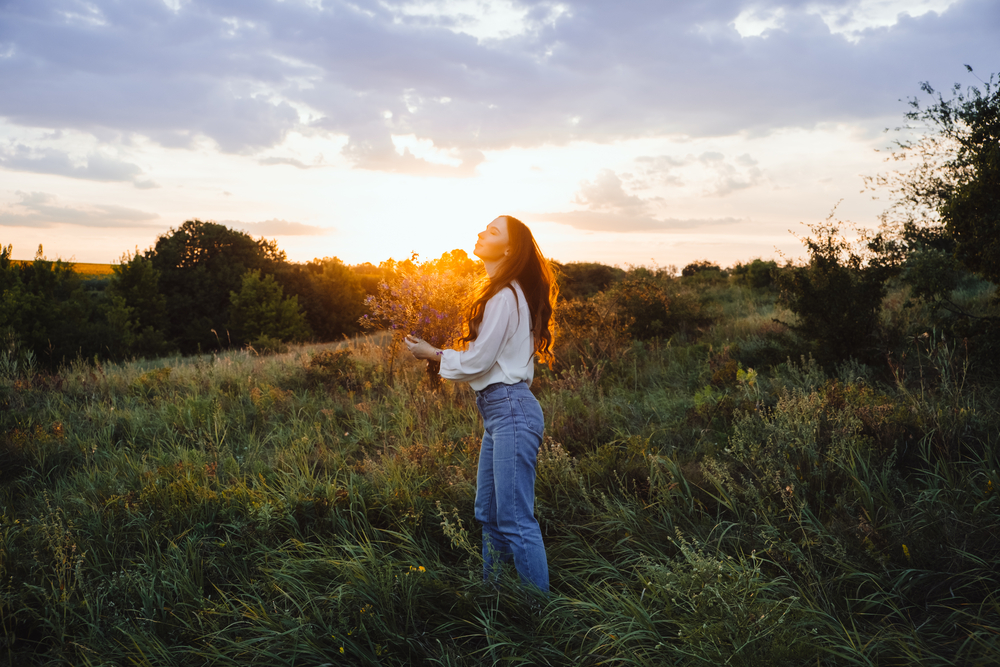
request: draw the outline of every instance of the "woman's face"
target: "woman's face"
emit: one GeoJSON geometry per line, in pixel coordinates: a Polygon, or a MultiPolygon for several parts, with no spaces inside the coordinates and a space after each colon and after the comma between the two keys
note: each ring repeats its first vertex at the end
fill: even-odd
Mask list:
{"type": "Polygon", "coordinates": [[[473,253],[485,262],[494,262],[503,259],[509,247],[509,240],[507,222],[506,218],[501,216],[489,223],[485,230],[479,233],[477,242],[473,253]]]}

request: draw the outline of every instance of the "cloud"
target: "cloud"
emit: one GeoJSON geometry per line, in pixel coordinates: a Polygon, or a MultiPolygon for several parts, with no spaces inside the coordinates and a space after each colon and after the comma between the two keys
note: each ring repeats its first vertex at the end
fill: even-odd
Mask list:
{"type": "Polygon", "coordinates": [[[138,188],[159,187],[148,179],[139,182],[137,177],[142,174],[142,169],[136,165],[98,152],[91,152],[82,163],[75,162],[68,152],[52,148],[33,148],[19,143],[15,143],[6,148],[0,148],[0,166],[9,170],[64,176],[72,178],[106,182],[133,181],[138,188]]]}
{"type": "Polygon", "coordinates": [[[621,179],[614,171],[605,169],[592,181],[582,181],[574,203],[585,206],[586,210],[542,213],[524,213],[525,220],[534,222],[545,221],[566,224],[578,229],[590,231],[603,231],[629,233],[634,232],[662,232],[739,223],[739,219],[731,218],[697,219],[660,218],[654,214],[653,208],[663,200],[659,198],[645,199],[626,193],[621,179]]]}
{"type": "Polygon", "coordinates": [[[632,211],[642,214],[648,207],[651,202],[634,195],[628,195],[624,190],[621,178],[613,170],[605,169],[600,172],[593,182],[587,181],[582,182],[576,198],[576,203],[585,205],[594,210],[632,211]]]}
{"type": "Polygon", "coordinates": [[[17,191],[19,200],[5,209],[0,209],[0,226],[47,228],[60,224],[73,225],[94,228],[128,228],[147,227],[149,222],[160,218],[157,214],[115,205],[100,205],[66,206],[57,204],[58,198],[54,195],[41,192],[27,192],[17,191]]]}
{"type": "Polygon", "coordinates": [[[461,164],[455,166],[433,162],[417,157],[406,147],[401,152],[397,150],[390,136],[385,133],[376,132],[361,139],[353,135],[342,151],[343,155],[354,163],[357,168],[379,171],[402,173],[414,175],[446,177],[467,177],[473,175],[477,166],[485,160],[485,155],[480,151],[473,149],[456,152],[461,164]]]}
{"type": "Polygon", "coordinates": [[[314,168],[321,165],[308,165],[294,158],[272,157],[267,158],[258,159],[258,164],[265,166],[280,165],[287,165],[304,170],[314,168]]]}
{"type": "MultiPolygon", "coordinates": [[[[683,3],[611,3],[594,0],[512,1],[502,30],[489,31],[470,17],[470,4],[419,3],[384,0],[343,0],[234,3],[227,0],[129,3],[91,0],[83,11],[78,0],[53,0],[43,3],[6,3],[0,6],[0,79],[5,82],[0,115],[15,124],[52,130],[71,129],[117,137],[144,135],[166,146],[189,147],[206,136],[227,153],[255,153],[278,144],[293,130],[349,136],[345,153],[359,168],[438,176],[471,174],[483,150],[585,141],[604,142],[657,135],[717,136],[837,122],[865,123],[879,129],[906,110],[898,99],[916,93],[922,79],[944,88],[955,80],[976,83],[960,66],[990,67],[995,60],[1000,8],[994,0],[958,0],[942,10],[911,17],[907,2],[874,21],[870,1],[805,3],[800,0],[742,0],[683,3]],[[390,148],[389,135],[413,135],[462,158],[460,167],[441,165],[390,148]],[[758,34],[740,35],[738,17],[781,16],[758,34]]],[[[719,193],[740,189],[745,177],[719,183],[719,193]]]]}
{"type": "Polygon", "coordinates": [[[667,232],[700,228],[704,227],[737,224],[744,221],[732,217],[720,218],[692,219],[658,218],[646,215],[631,215],[619,212],[583,211],[572,211],[570,212],[538,213],[523,214],[526,222],[554,222],[568,225],[580,230],[591,231],[630,233],[641,232],[667,232]]]}
{"type": "Polygon", "coordinates": [[[731,160],[718,151],[707,151],[697,156],[691,154],[681,157],[663,155],[659,156],[640,156],[635,159],[640,176],[656,183],[682,187],[700,176],[704,184],[703,194],[707,196],[724,197],[737,191],[747,189],[762,183],[766,180],[765,174],[753,157],[748,154],[743,154],[731,160]],[[683,173],[686,180],[681,179],[683,173]]]}
{"type": "Polygon", "coordinates": [[[315,236],[329,234],[333,229],[276,219],[271,219],[260,222],[245,222],[234,220],[224,220],[219,223],[234,229],[241,229],[249,234],[269,237],[274,236],[315,236]]]}

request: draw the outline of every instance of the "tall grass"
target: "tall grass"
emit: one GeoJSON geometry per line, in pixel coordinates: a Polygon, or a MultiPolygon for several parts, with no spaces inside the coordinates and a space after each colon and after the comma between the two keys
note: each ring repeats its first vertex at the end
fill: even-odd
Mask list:
{"type": "Polygon", "coordinates": [[[598,369],[541,370],[534,386],[547,418],[547,436],[539,455],[536,508],[548,549],[553,594],[542,598],[519,586],[513,569],[495,585],[482,583],[479,532],[472,515],[480,424],[467,386],[447,384],[432,392],[420,363],[389,358],[385,339],[369,338],[260,357],[251,351],[106,365],[79,362],[50,376],[16,364],[0,375],[0,665],[145,665],[411,665],[547,664],[552,665],[789,665],[994,664],[1000,656],[999,550],[996,389],[964,370],[962,351],[945,339],[919,339],[898,376],[849,365],[830,375],[809,359],[756,362],[794,348],[774,322],[773,296],[713,286],[716,322],[700,336],[631,344],[598,369]],[[912,373],[917,354],[926,369],[921,379],[912,373]]]}

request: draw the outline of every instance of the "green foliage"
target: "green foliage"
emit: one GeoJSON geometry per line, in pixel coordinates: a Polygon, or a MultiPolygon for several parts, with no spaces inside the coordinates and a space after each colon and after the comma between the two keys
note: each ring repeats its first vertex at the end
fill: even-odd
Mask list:
{"type": "Polygon", "coordinates": [[[566,300],[587,299],[594,296],[598,293],[607,290],[613,283],[624,275],[624,271],[619,268],[593,262],[571,262],[565,264],[554,262],[553,266],[556,272],[560,298],[566,300]]]}
{"type": "Polygon", "coordinates": [[[240,344],[258,342],[271,349],[276,346],[269,341],[301,341],[312,335],[309,326],[295,296],[285,297],[281,285],[270,275],[261,275],[260,270],[250,270],[243,275],[241,289],[237,292],[231,292],[230,299],[231,308],[228,329],[235,342],[240,344]]]}
{"type": "Polygon", "coordinates": [[[229,320],[230,294],[241,290],[244,272],[255,269],[266,274],[273,273],[286,256],[273,241],[258,239],[216,223],[189,219],[178,228],[158,237],[156,244],[143,254],[159,274],[159,287],[166,300],[167,338],[183,352],[188,353],[218,347],[225,339],[215,335],[224,331],[229,320]]]}
{"type": "Polygon", "coordinates": [[[905,130],[917,132],[917,137],[898,140],[890,159],[914,165],[904,172],[878,176],[870,180],[874,186],[887,187],[895,200],[884,216],[891,228],[928,229],[942,236],[946,235],[957,258],[967,268],[995,283],[1000,282],[1000,188],[1000,91],[992,75],[981,90],[974,86],[965,91],[956,83],[948,100],[925,82],[920,88],[933,99],[924,105],[918,98],[911,99],[905,130]]]}
{"type": "Polygon", "coordinates": [[[601,294],[586,300],[558,300],[553,315],[555,330],[556,358],[559,368],[579,367],[586,372],[599,373],[603,364],[620,358],[632,346],[627,329],[633,322],[617,308],[613,299],[609,295],[601,294]]]}
{"type": "Polygon", "coordinates": [[[12,332],[7,332],[4,339],[0,343],[2,347],[0,351],[0,376],[11,381],[21,377],[31,377],[36,371],[36,358],[33,350],[24,348],[17,335],[12,332]]]}
{"type": "Polygon", "coordinates": [[[310,356],[306,369],[307,376],[311,383],[328,388],[340,387],[352,390],[363,388],[366,382],[370,390],[371,386],[370,377],[366,377],[364,372],[354,360],[349,349],[324,350],[310,356]]]}
{"type": "Polygon", "coordinates": [[[164,332],[167,328],[166,309],[167,299],[159,290],[159,272],[150,260],[136,252],[132,255],[126,254],[122,256],[120,263],[113,266],[113,274],[106,291],[110,302],[107,314],[109,330],[116,340],[110,347],[113,355],[127,357],[133,355],[151,357],[162,355],[169,349],[164,332]]]}
{"type": "Polygon", "coordinates": [[[671,334],[670,299],[663,280],[649,271],[635,268],[609,290],[608,295],[621,319],[626,323],[625,327],[629,337],[640,340],[646,340],[656,337],[665,337],[671,334]]]}
{"type": "Polygon", "coordinates": [[[896,271],[893,266],[878,262],[871,248],[878,239],[862,239],[852,244],[842,235],[838,226],[830,221],[809,226],[814,237],[807,236],[802,240],[811,257],[805,266],[785,268],[778,276],[782,302],[798,317],[798,322],[788,325],[808,342],[811,352],[824,364],[829,365],[854,357],[867,363],[878,358],[877,331],[882,300],[887,290],[886,281],[896,271]]]}
{"type": "Polygon", "coordinates": [[[715,263],[708,260],[698,260],[683,267],[681,273],[682,277],[690,278],[693,277],[699,277],[705,280],[720,279],[725,277],[723,270],[715,263]],[[699,276],[704,273],[708,275],[699,276]]]}
{"type": "MultiPolygon", "coordinates": [[[[940,94],[935,103],[923,110],[916,103],[908,118],[932,123],[940,134],[956,143],[956,150],[946,164],[951,176],[940,192],[939,210],[942,221],[955,240],[957,257],[970,269],[995,283],[1000,283],[1000,90],[991,77],[982,91],[972,86],[966,96],[956,86],[953,99],[945,100],[940,94]]],[[[924,84],[925,91],[934,94],[929,85],[924,84]]]]}
{"type": "Polygon", "coordinates": [[[315,259],[305,264],[284,264],[275,275],[287,294],[298,297],[315,338],[330,341],[358,333],[361,329],[358,321],[365,312],[364,297],[360,281],[356,273],[337,258],[315,259]]]}
{"type": "Polygon", "coordinates": [[[45,259],[40,245],[33,262],[14,264],[10,259],[13,247],[0,245],[0,335],[15,334],[23,347],[33,353],[40,364],[52,368],[80,356],[90,356],[101,350],[103,342],[100,329],[96,323],[98,313],[95,301],[70,265],[59,260],[53,262],[45,259]]]}
{"type": "Polygon", "coordinates": [[[746,264],[738,262],[729,270],[730,281],[737,285],[743,285],[758,289],[765,289],[773,286],[778,272],[778,264],[774,261],[757,258],[746,264]]]}

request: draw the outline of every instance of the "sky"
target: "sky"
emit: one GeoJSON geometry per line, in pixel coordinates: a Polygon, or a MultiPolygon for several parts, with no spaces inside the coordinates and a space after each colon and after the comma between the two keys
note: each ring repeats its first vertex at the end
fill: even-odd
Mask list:
{"type": "Polygon", "coordinates": [[[892,169],[884,160],[911,98],[933,101],[919,89],[922,81],[948,96],[953,84],[978,86],[1000,67],[1000,3],[996,0],[570,0],[555,2],[527,0],[0,0],[0,244],[12,244],[14,258],[31,259],[40,243],[47,259],[107,263],[150,246],[188,219],[210,220],[276,241],[293,262],[335,256],[350,264],[419,255],[428,260],[456,247],[471,252],[477,233],[499,214],[516,215],[531,227],[543,252],[555,260],[664,267],[705,259],[720,263],[801,256],[804,225],[834,218],[873,228],[888,203],[884,194],[865,190],[863,177],[892,169]]]}

